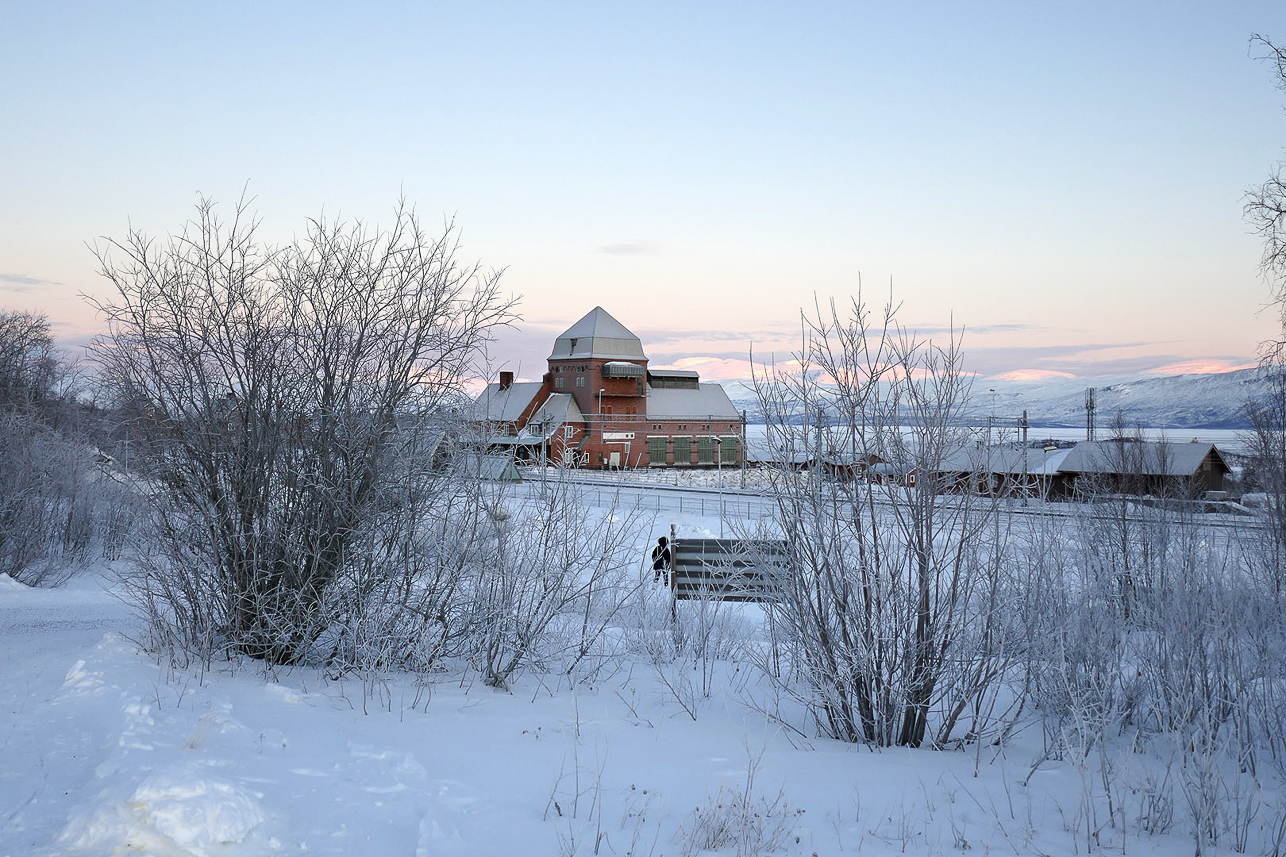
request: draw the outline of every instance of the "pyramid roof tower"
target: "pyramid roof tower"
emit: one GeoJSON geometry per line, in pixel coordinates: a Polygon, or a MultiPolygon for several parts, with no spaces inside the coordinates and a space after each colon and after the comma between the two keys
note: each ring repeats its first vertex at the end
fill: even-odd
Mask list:
{"type": "Polygon", "coordinates": [[[565,331],[556,339],[549,360],[582,358],[587,359],[599,358],[613,360],[646,360],[640,339],[600,306],[595,308],[565,331]]]}

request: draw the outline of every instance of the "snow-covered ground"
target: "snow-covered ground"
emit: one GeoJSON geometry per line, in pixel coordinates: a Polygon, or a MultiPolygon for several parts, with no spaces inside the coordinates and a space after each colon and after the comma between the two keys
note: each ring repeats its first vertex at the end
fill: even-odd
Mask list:
{"type": "MultiPolygon", "coordinates": [[[[208,670],[163,668],[136,644],[139,622],[111,595],[108,571],[93,568],[58,590],[37,590],[0,578],[0,854],[266,855],[303,853],[344,855],[745,854],[1070,854],[1103,848],[1133,854],[1191,854],[1193,842],[1181,822],[1169,833],[1145,836],[1138,821],[1155,771],[1123,741],[1112,773],[1120,820],[1106,802],[1093,759],[1046,760],[1039,728],[1020,729],[1004,747],[972,745],[962,751],[870,749],[811,736],[801,716],[773,694],[756,669],[738,660],[650,660],[633,641],[668,632],[668,599],[656,589],[615,628],[624,652],[619,663],[588,681],[526,672],[506,692],[488,688],[466,671],[331,680],[316,669],[266,671],[253,662],[223,662],[208,670]]],[[[720,605],[712,645],[757,634],[762,613],[754,605],[720,605]]],[[[690,515],[679,523],[683,535],[708,534],[718,529],[717,518],[690,515]]],[[[668,528],[669,518],[640,525],[640,574],[646,544],[668,528]]],[[[683,603],[680,618],[689,623],[697,604],[683,603]]],[[[1280,784],[1264,799],[1280,801],[1280,784]]]]}

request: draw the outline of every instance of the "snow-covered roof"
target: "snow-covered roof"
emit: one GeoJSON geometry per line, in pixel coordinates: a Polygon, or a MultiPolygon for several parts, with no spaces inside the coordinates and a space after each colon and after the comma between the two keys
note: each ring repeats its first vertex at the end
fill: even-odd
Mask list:
{"type": "Polygon", "coordinates": [[[642,378],[645,374],[644,366],[633,362],[617,360],[603,362],[602,369],[604,377],[642,378]]]}
{"type": "Polygon", "coordinates": [[[583,421],[583,416],[571,394],[565,393],[554,393],[549,395],[536,411],[530,416],[520,431],[515,435],[499,435],[489,438],[488,443],[495,446],[536,446],[548,440],[561,430],[566,423],[583,421]]]}
{"type": "Polygon", "coordinates": [[[567,422],[583,421],[583,416],[572,395],[568,393],[552,393],[529,420],[530,423],[541,422],[548,422],[555,426],[561,425],[567,422]]]}
{"type": "Polygon", "coordinates": [[[463,455],[456,458],[453,464],[456,471],[468,475],[475,476],[487,481],[516,482],[522,482],[521,474],[508,455],[500,455],[484,454],[482,455],[463,455]]]}
{"type": "Polygon", "coordinates": [[[938,469],[942,472],[956,473],[977,472],[1018,475],[1025,472],[1029,475],[1053,475],[1059,472],[1061,464],[1070,452],[1070,448],[1061,448],[1048,451],[1034,447],[993,446],[989,447],[973,447],[962,449],[944,458],[938,469]]]}
{"type": "Polygon", "coordinates": [[[1190,476],[1196,473],[1205,457],[1213,450],[1216,460],[1226,465],[1216,447],[1208,443],[1171,443],[1127,440],[1114,441],[1080,442],[1073,447],[1049,450],[1008,446],[973,447],[960,450],[945,458],[939,468],[943,472],[963,473],[972,471],[1002,474],[1055,475],[1059,473],[1126,473],[1155,476],[1190,476]]]}
{"type": "Polygon", "coordinates": [[[559,336],[555,341],[550,359],[590,358],[633,360],[646,359],[640,339],[601,307],[595,308],[559,336]]]}
{"type": "Polygon", "coordinates": [[[813,462],[813,456],[810,450],[794,447],[780,438],[771,438],[753,435],[747,435],[745,442],[744,456],[747,462],[766,464],[806,464],[813,462]]]}
{"type": "Polygon", "coordinates": [[[495,422],[515,422],[532,402],[543,386],[541,382],[514,382],[502,390],[498,383],[488,384],[475,401],[475,413],[477,419],[495,422]]]}
{"type": "Polygon", "coordinates": [[[719,384],[700,384],[694,389],[648,387],[647,413],[648,417],[667,418],[683,417],[695,419],[715,418],[721,420],[740,420],[740,413],[719,384]]]}
{"type": "Polygon", "coordinates": [[[1065,458],[1060,468],[1065,473],[1123,473],[1153,476],[1192,476],[1197,472],[1204,459],[1213,451],[1215,459],[1227,473],[1227,464],[1215,446],[1209,443],[1175,443],[1127,439],[1078,443],[1065,458]]]}

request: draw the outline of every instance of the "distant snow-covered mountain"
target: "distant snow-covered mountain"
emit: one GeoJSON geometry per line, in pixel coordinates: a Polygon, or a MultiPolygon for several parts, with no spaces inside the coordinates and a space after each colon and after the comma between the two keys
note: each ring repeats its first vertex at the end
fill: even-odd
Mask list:
{"type": "MultiPolygon", "coordinates": [[[[991,414],[1008,423],[1014,421],[1025,408],[1032,426],[1075,427],[1085,424],[1085,389],[1093,385],[1096,389],[1096,421],[1101,430],[1109,427],[1119,413],[1126,424],[1166,428],[1205,428],[1234,429],[1248,427],[1244,411],[1247,402],[1263,400],[1269,386],[1261,370],[1252,368],[1217,374],[1190,374],[1137,379],[1114,378],[1086,379],[1044,379],[1037,381],[995,381],[979,378],[973,386],[967,421],[984,424],[991,414]]],[[[759,422],[753,390],[747,382],[731,381],[723,385],[739,409],[747,410],[750,421],[759,422]]]]}
{"type": "MultiPolygon", "coordinates": [[[[1242,428],[1247,426],[1245,407],[1248,402],[1262,400],[1267,392],[1267,380],[1259,370],[1253,368],[1224,373],[1175,375],[1103,384],[1071,381],[1061,389],[1049,389],[1042,395],[1023,390],[1021,382],[996,387],[997,413],[1019,414],[1025,407],[1032,425],[1059,426],[1080,426],[1085,424],[1085,388],[1096,386],[1096,423],[1106,429],[1119,413],[1127,424],[1158,427],[1219,428],[1242,428]]],[[[990,411],[989,392],[980,397],[975,385],[971,413],[984,417],[990,411]]]]}

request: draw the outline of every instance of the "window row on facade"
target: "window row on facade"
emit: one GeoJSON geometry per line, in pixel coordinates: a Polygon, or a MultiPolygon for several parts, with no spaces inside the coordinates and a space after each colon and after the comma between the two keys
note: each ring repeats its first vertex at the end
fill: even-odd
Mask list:
{"type": "Polygon", "coordinates": [[[712,465],[717,463],[734,464],[740,462],[740,439],[736,437],[693,436],[650,436],[648,440],[648,463],[652,465],[685,464],[712,465]]]}

